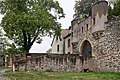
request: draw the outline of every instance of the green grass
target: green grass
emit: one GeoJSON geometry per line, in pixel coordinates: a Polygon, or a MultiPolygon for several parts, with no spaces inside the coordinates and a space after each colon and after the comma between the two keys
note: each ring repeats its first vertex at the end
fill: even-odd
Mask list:
{"type": "Polygon", "coordinates": [[[50,72],[36,71],[32,71],[30,72],[12,72],[14,73],[10,72],[5,73],[7,74],[2,75],[2,77],[6,77],[11,79],[22,80],[120,80],[120,73],[110,72],[90,72],[86,73],[80,72],[50,72]]]}
{"type": "Polygon", "coordinates": [[[0,69],[8,69],[8,67],[2,66],[0,66],[0,69]]]}

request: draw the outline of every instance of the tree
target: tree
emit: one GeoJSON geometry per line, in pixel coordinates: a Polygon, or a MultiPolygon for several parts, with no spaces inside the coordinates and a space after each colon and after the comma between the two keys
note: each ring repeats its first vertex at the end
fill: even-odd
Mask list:
{"type": "Polygon", "coordinates": [[[119,16],[120,14],[120,0],[116,0],[113,5],[114,6],[113,11],[113,15],[115,16],[119,16]]]}
{"type": "Polygon", "coordinates": [[[1,22],[1,25],[6,33],[6,35],[10,40],[14,41],[16,47],[17,46],[18,46],[24,50],[24,51],[29,52],[29,51],[32,46],[34,42],[41,43],[42,40],[41,37],[46,36],[51,36],[53,34],[60,36],[61,29],[60,23],[57,22],[57,19],[61,19],[59,18],[64,17],[64,13],[62,8],[59,5],[58,1],[50,0],[5,0],[0,3],[0,13],[4,15],[4,16],[1,22]],[[54,11],[56,15],[57,13],[57,16],[53,14],[54,11]]]}
{"type": "Polygon", "coordinates": [[[110,4],[108,7],[108,19],[109,21],[112,17],[113,15],[113,10],[110,4]]]}
{"type": "Polygon", "coordinates": [[[109,20],[115,16],[119,16],[120,15],[119,11],[120,13],[120,0],[114,0],[113,2],[113,0],[109,2],[108,11],[108,20],[109,20]]]}
{"type": "Polygon", "coordinates": [[[75,3],[74,9],[75,11],[74,17],[76,18],[80,18],[80,20],[83,20],[87,18],[87,16],[88,18],[90,14],[91,16],[91,8],[94,3],[95,2],[100,0],[77,0],[75,3]]]}
{"type": "Polygon", "coordinates": [[[5,62],[5,59],[6,55],[12,56],[13,58],[14,54],[17,54],[21,52],[23,50],[20,50],[20,48],[15,46],[15,45],[12,40],[11,42],[5,35],[5,33],[2,28],[1,26],[0,29],[0,44],[2,45],[1,48],[2,53],[1,51],[2,55],[2,62],[4,66],[5,62]]]}
{"type": "Polygon", "coordinates": [[[45,52],[50,53],[52,52],[52,48],[49,49],[45,52]]]}

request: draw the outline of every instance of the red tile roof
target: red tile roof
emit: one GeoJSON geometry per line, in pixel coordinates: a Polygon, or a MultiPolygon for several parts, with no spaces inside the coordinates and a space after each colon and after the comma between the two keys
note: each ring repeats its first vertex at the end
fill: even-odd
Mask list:
{"type": "Polygon", "coordinates": [[[61,35],[63,38],[67,36],[70,32],[70,30],[68,29],[62,29],[61,34],[61,35]]]}

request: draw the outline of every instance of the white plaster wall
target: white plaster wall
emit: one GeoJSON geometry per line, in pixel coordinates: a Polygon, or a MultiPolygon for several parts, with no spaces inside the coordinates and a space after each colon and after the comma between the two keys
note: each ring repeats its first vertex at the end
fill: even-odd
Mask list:
{"type": "Polygon", "coordinates": [[[59,37],[57,41],[56,42],[56,38],[55,36],[52,46],[52,53],[61,54],[63,54],[63,39],[60,41],[59,37]],[[59,52],[57,52],[57,45],[59,45],[59,52]]]}
{"type": "Polygon", "coordinates": [[[66,38],[65,39],[65,53],[68,54],[68,52],[72,53],[72,47],[71,40],[71,36],[70,36],[66,38]],[[68,41],[70,38],[70,47],[68,47],[68,41]]]}
{"type": "Polygon", "coordinates": [[[56,38],[55,36],[52,46],[52,53],[56,53],[56,49],[57,49],[55,45],[56,43],[56,38]]]}

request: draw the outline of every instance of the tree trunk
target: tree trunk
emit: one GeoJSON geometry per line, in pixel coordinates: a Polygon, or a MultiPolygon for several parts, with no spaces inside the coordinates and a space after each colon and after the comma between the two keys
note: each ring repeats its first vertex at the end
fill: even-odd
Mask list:
{"type": "Polygon", "coordinates": [[[14,73],[15,69],[15,63],[14,65],[15,58],[15,54],[12,54],[12,70],[14,73]]]}

